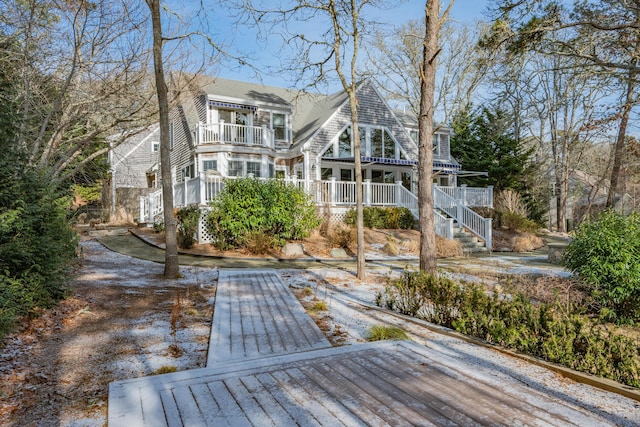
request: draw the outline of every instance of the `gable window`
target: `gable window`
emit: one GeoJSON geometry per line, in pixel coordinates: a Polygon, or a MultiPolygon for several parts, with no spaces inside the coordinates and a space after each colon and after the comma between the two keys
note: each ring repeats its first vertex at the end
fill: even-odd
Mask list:
{"type": "Polygon", "coordinates": [[[370,129],[370,142],[371,156],[373,157],[393,159],[396,157],[395,152],[395,142],[390,135],[385,129],[375,128],[370,129]]]}
{"type": "Polygon", "coordinates": [[[415,143],[418,143],[418,135],[419,137],[418,130],[416,129],[409,129],[409,134],[412,139],[415,143]]]}
{"type": "Polygon", "coordinates": [[[159,152],[159,145],[160,145],[159,141],[152,141],[151,144],[151,151],[155,153],[155,152],[159,152]]]}
{"type": "Polygon", "coordinates": [[[274,134],[274,139],[281,141],[287,140],[286,123],[286,118],[285,114],[279,113],[273,113],[272,118],[272,126],[274,134]]]}
{"type": "Polygon", "coordinates": [[[338,157],[342,158],[347,157],[353,157],[352,151],[351,138],[351,127],[347,127],[338,138],[338,157]]]}
{"type": "Polygon", "coordinates": [[[433,137],[433,151],[434,155],[440,155],[441,150],[440,143],[446,136],[441,134],[434,134],[433,137]]]}

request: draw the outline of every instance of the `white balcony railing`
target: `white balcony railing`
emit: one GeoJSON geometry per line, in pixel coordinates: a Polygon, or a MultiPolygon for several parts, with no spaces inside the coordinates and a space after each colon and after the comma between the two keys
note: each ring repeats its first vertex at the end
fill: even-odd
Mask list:
{"type": "Polygon", "coordinates": [[[256,126],[249,126],[227,123],[221,121],[220,123],[208,124],[197,123],[195,132],[196,136],[196,145],[207,144],[232,144],[237,145],[260,146],[269,148],[273,148],[273,132],[265,126],[258,127],[256,126]]]}

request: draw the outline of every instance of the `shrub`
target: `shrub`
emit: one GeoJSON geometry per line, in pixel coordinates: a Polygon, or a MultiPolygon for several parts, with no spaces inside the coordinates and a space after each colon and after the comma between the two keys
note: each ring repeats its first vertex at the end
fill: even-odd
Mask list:
{"type": "Polygon", "coordinates": [[[557,301],[533,304],[520,293],[513,292],[506,296],[497,292],[487,293],[482,285],[471,283],[460,284],[446,278],[419,273],[406,272],[398,279],[390,281],[384,292],[376,295],[376,304],[408,314],[417,315],[429,321],[448,327],[452,327],[459,332],[510,348],[587,373],[612,379],[634,387],[640,386],[640,348],[634,339],[608,331],[581,314],[581,308],[557,301]]]}
{"type": "MultiPolygon", "coordinates": [[[[363,208],[363,222],[365,227],[377,229],[410,229],[414,227],[415,219],[413,215],[409,209],[402,207],[370,207],[368,206],[363,208]]],[[[347,213],[346,220],[347,224],[354,225],[356,222],[356,212],[354,208],[347,213]]]]}
{"type": "Polygon", "coordinates": [[[245,234],[240,241],[242,246],[246,248],[250,253],[257,254],[266,254],[270,252],[278,244],[274,241],[274,237],[260,230],[256,231],[251,231],[245,234]]]}
{"type": "Polygon", "coordinates": [[[196,205],[189,206],[180,209],[176,212],[177,228],[177,233],[178,243],[180,247],[187,249],[192,248],[196,241],[195,237],[201,213],[200,208],[196,205]]]}
{"type": "Polygon", "coordinates": [[[531,233],[524,233],[519,235],[513,236],[512,241],[512,248],[514,252],[527,252],[544,246],[544,243],[542,239],[536,235],[531,233]]]}
{"type": "Polygon", "coordinates": [[[610,211],[605,211],[597,221],[583,222],[574,233],[573,238],[565,250],[562,263],[592,288],[593,297],[602,307],[602,316],[608,319],[620,322],[637,321],[640,317],[640,263],[639,259],[640,249],[640,215],[636,213],[626,216],[610,211]]]}
{"type": "Polygon", "coordinates": [[[211,204],[211,211],[208,216],[209,230],[214,237],[214,244],[221,248],[240,247],[246,239],[246,235],[252,232],[262,232],[272,237],[275,245],[282,247],[287,240],[297,240],[306,238],[313,229],[319,226],[321,221],[317,214],[316,209],[309,197],[303,190],[279,180],[269,180],[265,181],[254,178],[242,178],[240,179],[225,180],[225,185],[219,196],[211,204]]]}
{"type": "Polygon", "coordinates": [[[329,231],[327,236],[328,242],[331,247],[343,248],[347,248],[352,243],[356,242],[356,231],[354,227],[339,224],[329,231]]]}
{"type": "Polygon", "coordinates": [[[499,212],[497,216],[498,216],[498,224],[504,228],[514,231],[519,232],[531,232],[536,233],[541,227],[535,222],[519,214],[510,212],[499,212]]]}

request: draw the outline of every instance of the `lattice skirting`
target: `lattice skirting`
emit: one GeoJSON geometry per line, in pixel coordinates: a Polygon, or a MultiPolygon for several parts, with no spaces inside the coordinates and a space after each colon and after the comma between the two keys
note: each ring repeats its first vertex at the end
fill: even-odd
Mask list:
{"type": "MultiPolygon", "coordinates": [[[[208,229],[208,225],[207,216],[210,210],[209,208],[201,208],[201,214],[198,226],[196,237],[198,243],[202,244],[213,243],[214,238],[208,229]]],[[[347,213],[349,209],[343,208],[332,208],[328,216],[330,224],[340,224],[345,223],[347,213]]],[[[326,218],[323,211],[324,207],[319,207],[319,214],[322,218],[326,218]]]]}

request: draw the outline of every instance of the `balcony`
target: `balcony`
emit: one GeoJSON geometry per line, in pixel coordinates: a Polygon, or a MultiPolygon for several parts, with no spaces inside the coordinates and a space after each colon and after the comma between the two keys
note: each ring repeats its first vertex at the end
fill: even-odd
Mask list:
{"type": "Polygon", "coordinates": [[[222,121],[219,123],[207,124],[197,123],[195,131],[195,141],[196,145],[211,144],[227,144],[247,146],[254,146],[268,148],[273,148],[273,143],[274,139],[272,130],[264,126],[259,127],[233,124],[222,121]]]}

